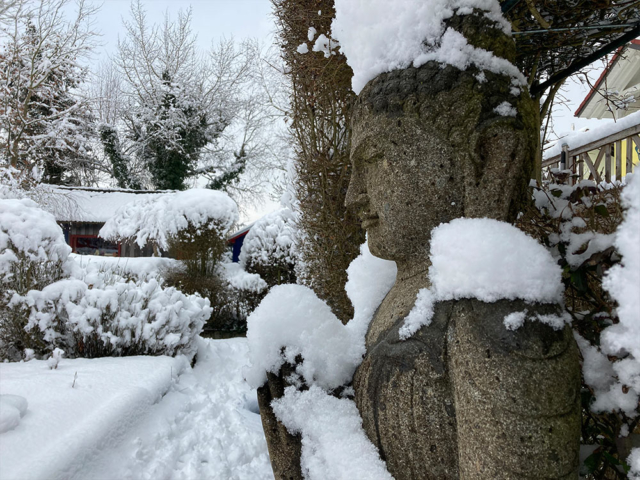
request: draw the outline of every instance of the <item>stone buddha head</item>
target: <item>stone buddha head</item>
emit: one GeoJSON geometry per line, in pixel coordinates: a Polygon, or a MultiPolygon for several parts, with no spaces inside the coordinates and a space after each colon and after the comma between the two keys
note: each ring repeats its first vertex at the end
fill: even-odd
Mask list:
{"type": "MultiPolygon", "coordinates": [[[[351,156],[353,169],[346,204],[358,212],[368,235],[370,251],[376,256],[401,263],[427,260],[431,229],[459,217],[486,217],[512,222],[529,196],[528,184],[532,174],[537,141],[536,109],[527,92],[515,87],[510,76],[480,70],[473,66],[463,70],[431,61],[418,68],[411,67],[381,74],[367,84],[360,94],[353,110],[351,156]]],[[[471,45],[491,50],[496,55],[513,60],[513,41],[484,17],[468,15],[451,19],[448,23],[463,33],[471,45]]]]}

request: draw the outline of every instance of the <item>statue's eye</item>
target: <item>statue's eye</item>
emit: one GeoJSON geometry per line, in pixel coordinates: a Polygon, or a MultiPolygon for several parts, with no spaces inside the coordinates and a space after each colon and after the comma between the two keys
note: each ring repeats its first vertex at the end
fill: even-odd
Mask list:
{"type": "Polygon", "coordinates": [[[384,157],[383,153],[379,152],[380,153],[369,154],[364,157],[366,165],[367,164],[376,164],[382,161],[384,157]]]}

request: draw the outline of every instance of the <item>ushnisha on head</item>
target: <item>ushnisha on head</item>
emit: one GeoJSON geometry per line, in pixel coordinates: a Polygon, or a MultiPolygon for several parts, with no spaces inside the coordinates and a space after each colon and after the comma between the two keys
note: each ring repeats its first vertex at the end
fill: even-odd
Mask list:
{"type": "MultiPolygon", "coordinates": [[[[370,251],[378,257],[399,262],[421,261],[427,257],[431,230],[440,224],[459,217],[487,217],[512,222],[529,197],[528,184],[532,174],[537,141],[536,107],[527,92],[515,88],[510,77],[471,67],[464,71],[432,61],[418,68],[411,67],[382,74],[367,84],[359,96],[353,112],[351,158],[353,170],[346,203],[358,212],[368,234],[370,251]],[[496,109],[506,101],[517,110],[516,116],[503,116],[496,109]]],[[[451,18],[450,23],[460,29],[472,45],[490,41],[494,54],[511,56],[513,43],[501,30],[478,25],[488,20],[476,15],[451,18]]]]}

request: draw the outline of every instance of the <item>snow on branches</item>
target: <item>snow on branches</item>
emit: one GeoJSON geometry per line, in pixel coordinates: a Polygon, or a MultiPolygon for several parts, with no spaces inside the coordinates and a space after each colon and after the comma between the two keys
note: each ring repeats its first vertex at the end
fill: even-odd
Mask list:
{"type": "Polygon", "coordinates": [[[14,167],[30,170],[34,165],[44,169],[45,178],[55,183],[62,181],[64,174],[86,160],[89,151],[89,111],[86,100],[79,95],[78,88],[85,80],[87,71],[83,64],[94,45],[96,34],[91,28],[91,19],[95,9],[80,0],[71,20],[65,19],[68,0],[41,0],[37,1],[19,0],[7,15],[6,24],[2,26],[4,40],[0,46],[0,140],[3,152],[1,160],[14,167]]]}

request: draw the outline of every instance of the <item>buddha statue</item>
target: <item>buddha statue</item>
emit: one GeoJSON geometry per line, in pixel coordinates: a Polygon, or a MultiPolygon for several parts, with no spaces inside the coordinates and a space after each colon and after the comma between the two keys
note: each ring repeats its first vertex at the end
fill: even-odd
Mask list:
{"type": "MultiPolygon", "coordinates": [[[[512,223],[530,196],[528,184],[532,175],[537,138],[536,107],[524,88],[515,88],[511,77],[471,67],[464,70],[434,62],[381,74],[363,88],[353,112],[351,156],[353,171],[346,204],[359,212],[372,255],[397,262],[397,281],[376,312],[366,335],[367,354],[353,377],[355,400],[363,420],[363,427],[395,479],[520,479],[577,478],[580,429],[580,371],[578,350],[569,327],[558,330],[540,322],[528,321],[518,330],[508,330],[502,320],[511,313],[525,310],[538,314],[559,314],[560,304],[533,304],[518,300],[500,300],[491,304],[468,298],[436,303],[432,322],[404,341],[398,332],[414,304],[419,290],[428,287],[429,247],[432,228],[460,217],[489,218],[512,223]],[[499,106],[508,101],[514,110],[506,116],[499,106]]],[[[515,56],[513,41],[482,14],[451,17],[447,25],[463,34],[472,45],[511,61],[515,56]]]]}

